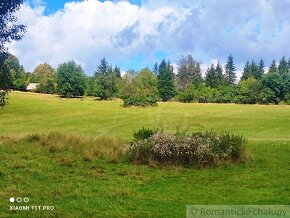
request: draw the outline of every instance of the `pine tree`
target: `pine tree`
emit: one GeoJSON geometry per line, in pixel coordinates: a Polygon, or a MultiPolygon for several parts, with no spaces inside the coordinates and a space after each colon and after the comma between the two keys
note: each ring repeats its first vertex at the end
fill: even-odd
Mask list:
{"type": "Polygon", "coordinates": [[[205,82],[208,87],[215,88],[218,86],[218,79],[216,70],[213,64],[212,64],[210,68],[208,68],[206,74],[205,78],[205,82]]]}
{"type": "Polygon", "coordinates": [[[218,86],[220,86],[224,84],[224,78],[222,65],[218,62],[217,66],[216,67],[217,78],[218,82],[218,86]]]}
{"type": "Polygon", "coordinates": [[[153,74],[157,76],[158,74],[159,69],[158,68],[158,64],[157,61],[154,65],[153,70],[153,74]]]}
{"type": "Polygon", "coordinates": [[[261,76],[259,71],[259,67],[253,59],[251,62],[251,74],[255,79],[259,79],[261,76]]]}
{"type": "Polygon", "coordinates": [[[163,101],[168,101],[175,96],[176,93],[175,88],[173,68],[170,63],[170,62],[165,63],[167,62],[164,60],[163,59],[159,66],[158,79],[158,89],[161,97],[163,101]]]}
{"type": "Polygon", "coordinates": [[[231,54],[228,58],[227,65],[226,63],[225,70],[225,75],[226,83],[229,85],[233,85],[235,82],[237,77],[235,72],[236,70],[236,69],[233,56],[231,54]]]}
{"type": "Polygon", "coordinates": [[[115,66],[114,71],[115,74],[117,78],[121,78],[121,71],[119,67],[117,66],[115,66]]]}
{"type": "Polygon", "coordinates": [[[280,60],[278,68],[278,72],[280,75],[284,75],[287,74],[288,70],[288,64],[285,57],[283,56],[284,57],[280,60]]]}
{"type": "Polygon", "coordinates": [[[231,54],[228,58],[228,60],[225,67],[225,75],[226,83],[229,85],[233,85],[235,83],[236,79],[236,73],[235,75],[236,68],[234,62],[233,56],[231,54]]]}
{"type": "Polygon", "coordinates": [[[277,71],[277,67],[276,62],[277,61],[273,60],[269,68],[269,71],[267,72],[272,73],[276,73],[277,71]]]}
{"type": "Polygon", "coordinates": [[[108,73],[110,65],[109,67],[108,63],[104,57],[102,60],[101,58],[101,62],[100,65],[97,66],[97,69],[95,73],[95,77],[97,75],[104,74],[108,73]]]}
{"type": "Polygon", "coordinates": [[[259,68],[257,76],[257,79],[259,79],[264,75],[265,71],[265,65],[263,59],[260,59],[259,64],[258,68],[259,66],[259,68]]]}
{"type": "Polygon", "coordinates": [[[106,100],[115,96],[117,92],[117,80],[118,68],[116,73],[115,71],[116,67],[113,71],[112,65],[111,67],[107,62],[105,58],[104,57],[101,61],[100,65],[97,66],[97,69],[95,73],[95,83],[94,90],[90,91],[96,96],[101,98],[102,100],[106,100]]]}
{"type": "Polygon", "coordinates": [[[248,61],[247,61],[244,67],[243,73],[241,79],[242,80],[246,80],[252,75],[250,62],[248,61]]]}

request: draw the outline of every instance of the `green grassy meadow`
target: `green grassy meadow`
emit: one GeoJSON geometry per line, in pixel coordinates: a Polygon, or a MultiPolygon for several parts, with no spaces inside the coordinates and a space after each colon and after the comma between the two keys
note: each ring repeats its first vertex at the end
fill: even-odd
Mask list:
{"type": "Polygon", "coordinates": [[[137,108],[139,107],[123,108],[121,101],[98,101],[91,98],[77,99],[62,99],[54,95],[49,95],[30,93],[12,92],[9,96],[9,105],[0,112],[0,217],[185,217],[187,204],[290,204],[290,107],[285,105],[268,105],[202,104],[159,103],[157,107],[137,108]],[[133,131],[144,127],[157,128],[174,132],[176,127],[196,129],[198,123],[208,129],[225,130],[238,134],[243,134],[248,140],[248,151],[252,156],[252,160],[247,163],[204,169],[173,167],[142,166],[129,163],[123,158],[116,157],[115,153],[122,152],[125,144],[131,140],[133,131]],[[9,211],[11,196],[29,197],[30,201],[28,205],[51,205],[56,208],[52,211],[9,211]],[[26,136],[34,134],[43,137],[51,132],[72,136],[64,141],[71,146],[62,147],[60,139],[46,145],[26,136]],[[73,147],[81,141],[84,148],[73,147]],[[93,139],[94,148],[93,152],[89,145],[93,139]]]}

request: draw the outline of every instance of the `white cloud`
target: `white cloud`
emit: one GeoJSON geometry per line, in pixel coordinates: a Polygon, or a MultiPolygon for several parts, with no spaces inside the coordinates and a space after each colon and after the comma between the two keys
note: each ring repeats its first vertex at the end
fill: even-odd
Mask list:
{"type": "MultiPolygon", "coordinates": [[[[47,62],[55,66],[65,61],[73,59],[83,64],[88,73],[92,73],[102,57],[107,57],[110,62],[117,63],[125,62],[139,52],[148,51],[148,57],[154,53],[153,48],[147,47],[148,38],[153,37],[158,38],[158,27],[173,14],[178,15],[174,8],[164,7],[152,11],[137,6],[124,1],[113,3],[107,1],[103,3],[96,0],[87,0],[89,1],[65,3],[64,9],[49,16],[44,15],[45,8],[42,6],[32,8],[26,4],[21,9],[18,15],[20,22],[26,24],[28,31],[24,39],[11,45],[11,51],[16,54],[27,69],[31,71],[38,63],[47,62]]],[[[171,23],[167,31],[175,31],[174,23],[171,23]]]]}
{"type": "Polygon", "coordinates": [[[38,4],[34,9],[27,5],[23,6],[18,14],[19,22],[27,24],[28,32],[22,41],[11,44],[11,51],[16,55],[27,70],[31,71],[38,63],[47,62],[55,67],[62,62],[73,59],[82,64],[88,74],[92,74],[102,57],[106,57],[110,63],[120,65],[124,68],[135,64],[150,67],[156,62],[156,52],[161,51],[167,54],[166,58],[176,62],[181,55],[191,53],[195,59],[201,60],[206,69],[213,60],[219,59],[224,64],[227,57],[232,52],[239,70],[243,68],[242,64],[247,60],[264,58],[267,65],[273,58],[277,59],[284,55],[289,56],[290,46],[289,40],[290,30],[290,0],[259,0],[255,1],[245,0],[231,1],[227,0],[191,1],[164,0],[160,1],[144,0],[141,8],[126,1],[102,2],[94,0],[66,3],[64,9],[48,16],[44,16],[45,9],[41,1],[37,0],[38,4]]]}

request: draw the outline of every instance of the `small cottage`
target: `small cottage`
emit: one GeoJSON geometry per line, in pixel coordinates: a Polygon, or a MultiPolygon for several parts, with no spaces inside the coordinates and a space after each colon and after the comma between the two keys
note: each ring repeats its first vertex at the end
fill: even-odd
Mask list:
{"type": "Polygon", "coordinates": [[[26,88],[27,91],[32,91],[36,89],[39,84],[40,83],[30,83],[26,88]]]}

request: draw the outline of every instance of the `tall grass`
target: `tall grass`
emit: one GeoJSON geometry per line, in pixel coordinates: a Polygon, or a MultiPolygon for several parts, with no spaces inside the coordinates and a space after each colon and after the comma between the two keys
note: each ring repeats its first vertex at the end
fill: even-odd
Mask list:
{"type": "Polygon", "coordinates": [[[119,161],[122,157],[125,152],[126,148],[124,141],[116,137],[110,137],[102,136],[94,138],[78,135],[63,134],[58,132],[51,132],[47,134],[32,134],[22,138],[18,138],[6,137],[2,136],[0,139],[0,143],[14,144],[19,143],[32,143],[36,144],[43,149],[46,149],[50,154],[71,152],[78,155],[82,155],[84,161],[90,161],[96,158],[102,158],[106,159],[110,162],[115,163],[119,161]]]}

